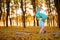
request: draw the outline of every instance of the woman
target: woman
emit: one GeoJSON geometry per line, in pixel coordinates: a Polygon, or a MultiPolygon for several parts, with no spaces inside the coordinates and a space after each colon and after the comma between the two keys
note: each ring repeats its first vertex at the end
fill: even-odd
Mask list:
{"type": "Polygon", "coordinates": [[[41,18],[40,22],[39,23],[40,28],[41,28],[39,33],[44,33],[45,32],[44,27],[44,23],[47,18],[47,14],[46,16],[43,11],[43,13],[41,13],[40,7],[38,7],[38,12],[37,10],[36,16],[37,18],[41,18]]]}

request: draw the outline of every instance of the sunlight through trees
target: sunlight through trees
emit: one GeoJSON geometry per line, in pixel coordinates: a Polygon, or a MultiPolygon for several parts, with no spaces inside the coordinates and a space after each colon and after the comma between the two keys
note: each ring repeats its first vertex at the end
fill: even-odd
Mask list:
{"type": "Polygon", "coordinates": [[[23,27],[28,26],[39,26],[39,20],[41,19],[36,19],[35,15],[37,11],[38,6],[39,7],[43,10],[41,11],[44,12],[48,17],[46,21],[45,22],[45,26],[58,26],[58,15],[55,5],[54,0],[50,1],[52,0],[1,0],[1,1],[0,5],[1,3],[0,7],[0,11],[1,9],[0,14],[0,26],[8,26],[6,27],[11,26],[25,26],[23,27]]]}

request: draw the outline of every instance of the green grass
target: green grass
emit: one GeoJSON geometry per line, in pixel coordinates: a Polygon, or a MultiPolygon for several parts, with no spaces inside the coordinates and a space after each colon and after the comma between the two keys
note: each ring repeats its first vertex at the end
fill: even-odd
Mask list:
{"type": "Polygon", "coordinates": [[[25,28],[21,27],[0,27],[0,40],[60,40],[60,28],[54,27],[45,27],[46,33],[44,34],[39,34],[39,29],[40,31],[39,27],[29,27],[25,28]],[[53,32],[59,32],[59,34],[53,34],[53,32]],[[23,34],[19,34],[16,32],[23,32],[23,34]],[[24,33],[25,33],[25,34],[24,35],[24,33]]]}

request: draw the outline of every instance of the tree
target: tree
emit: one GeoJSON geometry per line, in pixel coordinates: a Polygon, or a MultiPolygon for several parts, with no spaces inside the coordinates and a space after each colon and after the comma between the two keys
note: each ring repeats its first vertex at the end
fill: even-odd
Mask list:
{"type": "MultiPolygon", "coordinates": [[[[35,0],[31,1],[33,2],[33,9],[35,10],[33,10],[36,14],[36,11],[35,0]]],[[[34,21],[34,27],[35,25],[35,20],[34,21]]],[[[33,17],[35,18],[35,16],[33,17]]]]}
{"type": "MultiPolygon", "coordinates": [[[[31,0],[31,4],[33,5],[33,12],[36,13],[36,3],[35,5],[36,0],[31,0]]],[[[35,19],[36,17],[34,15],[34,27],[36,24],[35,19]]],[[[38,26],[38,22],[37,20],[37,24],[38,26]]]]}
{"type": "Polygon", "coordinates": [[[60,0],[54,0],[56,8],[57,8],[58,16],[58,23],[60,29],[60,0]]]}
{"type": "Polygon", "coordinates": [[[8,27],[8,19],[10,8],[9,9],[10,5],[10,0],[6,0],[7,7],[7,11],[6,22],[6,27],[8,27]]]}
{"type": "Polygon", "coordinates": [[[2,0],[0,2],[0,19],[1,21],[2,10],[1,6],[2,8],[2,0]]]}
{"type": "Polygon", "coordinates": [[[23,14],[22,18],[23,16],[22,20],[23,18],[23,24],[25,29],[25,11],[23,9],[23,0],[21,0],[21,6],[23,14]]]}
{"type": "Polygon", "coordinates": [[[0,5],[0,19],[1,21],[2,10],[0,5]]]}

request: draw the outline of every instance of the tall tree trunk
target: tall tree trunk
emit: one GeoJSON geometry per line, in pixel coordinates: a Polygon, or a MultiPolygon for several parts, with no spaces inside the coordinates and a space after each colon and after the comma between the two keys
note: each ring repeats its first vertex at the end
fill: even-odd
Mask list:
{"type": "Polygon", "coordinates": [[[6,0],[7,7],[7,11],[6,22],[6,27],[8,27],[8,19],[10,8],[9,9],[10,5],[10,0],[6,0]]]}
{"type": "Polygon", "coordinates": [[[56,8],[57,8],[58,16],[58,23],[60,29],[60,0],[54,0],[56,8]]]}
{"type": "MultiPolygon", "coordinates": [[[[24,29],[25,27],[25,20],[27,19],[25,19],[26,7],[26,2],[25,3],[25,8],[24,19],[24,29]]],[[[26,1],[26,0],[25,0],[25,1],[26,1]]]]}
{"type": "Polygon", "coordinates": [[[21,6],[23,13],[23,17],[22,15],[23,19],[22,17],[23,20],[23,24],[25,29],[25,11],[23,9],[23,0],[21,0],[21,6]]]}
{"type": "MultiPolygon", "coordinates": [[[[49,1],[49,14],[51,14],[51,7],[50,4],[51,6],[50,0],[49,1]]],[[[50,22],[52,23],[51,24],[53,23],[51,21],[49,17],[48,21],[49,19],[48,25],[49,23],[49,26],[52,26],[52,25],[50,25],[50,22]]]]}
{"type": "MultiPolygon", "coordinates": [[[[36,0],[31,1],[33,2],[33,9],[35,10],[33,10],[36,14],[36,6],[35,2],[36,0]]],[[[36,21],[35,20],[37,19],[34,19],[34,27],[36,25],[36,21]]],[[[38,19],[37,21],[37,26],[39,26],[38,19]]],[[[35,15],[34,18],[36,18],[35,15]]],[[[37,3],[37,5],[38,5],[38,4],[37,3]]]]}
{"type": "MultiPolygon", "coordinates": [[[[35,0],[30,1],[32,2],[33,6],[33,12],[37,13],[34,11],[36,11],[35,8],[35,0]]],[[[34,20],[34,27],[35,25],[35,19],[34,20]]],[[[35,16],[33,17],[35,18],[35,16]]]]}
{"type": "Polygon", "coordinates": [[[1,21],[2,11],[1,6],[0,8],[0,19],[1,21]]]}
{"type": "MultiPolygon", "coordinates": [[[[36,8],[35,4],[35,0],[33,0],[33,10],[36,14],[36,9],[34,8],[36,8]]],[[[35,25],[35,19],[34,20],[34,27],[35,25]]],[[[35,18],[35,16],[33,17],[35,18]]]]}
{"type": "Polygon", "coordinates": [[[0,19],[1,21],[2,12],[2,8],[1,10],[2,4],[2,0],[0,2],[0,19]]]}

